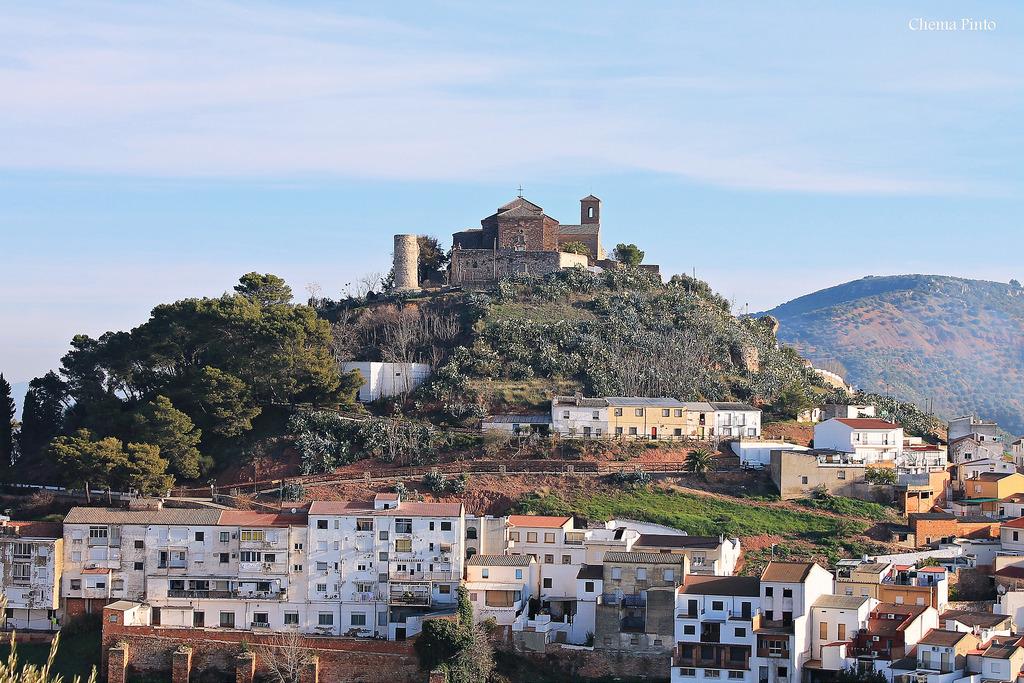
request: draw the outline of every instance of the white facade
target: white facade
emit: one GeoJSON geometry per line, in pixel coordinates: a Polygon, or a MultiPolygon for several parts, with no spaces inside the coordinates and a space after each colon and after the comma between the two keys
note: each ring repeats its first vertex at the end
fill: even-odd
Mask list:
{"type": "Polygon", "coordinates": [[[551,409],[551,422],[553,432],[563,437],[586,438],[599,438],[609,436],[608,401],[598,398],[587,398],[577,395],[575,396],[557,396],[552,400],[551,409]]]}
{"type": "Polygon", "coordinates": [[[533,557],[510,555],[476,555],[467,560],[465,584],[476,622],[492,618],[498,626],[512,626],[523,613],[530,599],[535,593],[538,582],[537,565],[533,557]]]}
{"type": "Polygon", "coordinates": [[[712,402],[711,404],[714,409],[715,436],[722,438],[733,438],[744,437],[755,438],[761,436],[761,423],[762,411],[748,405],[740,403],[712,402]]]}
{"type": "Polygon", "coordinates": [[[431,365],[423,363],[403,363],[348,361],[342,364],[343,372],[359,371],[364,379],[358,393],[358,400],[362,402],[371,402],[382,398],[408,394],[424,383],[432,374],[431,365]]]}
{"type": "Polygon", "coordinates": [[[730,443],[730,447],[740,459],[741,466],[745,468],[758,469],[767,468],[770,463],[770,455],[772,450],[783,450],[801,452],[811,450],[807,447],[782,441],[745,441],[741,439],[730,443]]]}
{"type": "Polygon", "coordinates": [[[31,630],[51,631],[59,627],[60,619],[60,594],[59,590],[63,559],[62,552],[63,540],[47,529],[51,525],[44,523],[10,523],[6,517],[0,517],[0,589],[6,600],[6,610],[0,627],[22,631],[31,630]]]}
{"type": "Polygon", "coordinates": [[[759,580],[755,577],[734,577],[726,579],[707,577],[686,578],[676,594],[674,635],[676,643],[671,669],[671,682],[736,680],[757,683],[757,636],[755,630],[755,620],[760,613],[759,580]]]}
{"type": "Polygon", "coordinates": [[[898,425],[874,418],[859,418],[855,419],[833,418],[816,425],[814,429],[814,448],[819,449],[829,449],[852,454],[854,458],[868,464],[884,461],[895,461],[902,451],[903,439],[903,429],[898,425]]]}

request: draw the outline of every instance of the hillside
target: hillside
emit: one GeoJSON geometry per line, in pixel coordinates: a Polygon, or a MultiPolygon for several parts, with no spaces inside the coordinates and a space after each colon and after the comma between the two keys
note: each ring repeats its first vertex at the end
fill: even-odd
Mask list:
{"type": "Polygon", "coordinates": [[[1009,284],[931,275],[908,275],[865,278],[819,291],[780,305],[767,313],[780,320],[779,339],[794,346],[819,367],[843,369],[849,382],[867,391],[892,392],[901,399],[922,405],[931,398],[936,413],[946,417],[973,412],[997,421],[1012,433],[1024,433],[1024,399],[1019,392],[1024,371],[1024,290],[1016,281],[1009,284]]]}

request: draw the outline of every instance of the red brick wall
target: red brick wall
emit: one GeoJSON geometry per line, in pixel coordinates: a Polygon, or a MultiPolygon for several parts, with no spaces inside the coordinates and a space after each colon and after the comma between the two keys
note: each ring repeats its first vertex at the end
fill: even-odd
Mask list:
{"type": "Polygon", "coordinates": [[[957,535],[958,529],[958,525],[955,519],[942,519],[938,520],[922,519],[918,519],[913,522],[915,538],[917,545],[926,545],[929,541],[934,542],[940,539],[957,535]]]}
{"type": "MultiPolygon", "coordinates": [[[[191,670],[193,679],[203,680],[203,671],[234,675],[243,640],[255,654],[257,677],[262,668],[258,653],[260,644],[275,644],[275,634],[259,634],[250,632],[183,628],[127,626],[111,623],[104,617],[103,630],[103,652],[122,640],[128,644],[128,677],[172,672],[172,654],[181,644],[192,647],[191,670]]],[[[319,657],[319,680],[335,683],[421,683],[423,677],[411,641],[395,642],[309,636],[303,638],[303,645],[319,657]]]]}
{"type": "Polygon", "coordinates": [[[956,534],[961,537],[967,538],[978,539],[999,538],[999,523],[995,521],[988,523],[958,523],[956,534]]]}

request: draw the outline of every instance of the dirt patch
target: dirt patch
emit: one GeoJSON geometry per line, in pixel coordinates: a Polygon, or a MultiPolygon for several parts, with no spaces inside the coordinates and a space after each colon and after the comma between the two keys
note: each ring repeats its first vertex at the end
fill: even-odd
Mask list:
{"type": "Polygon", "coordinates": [[[813,439],[813,434],[814,430],[813,425],[793,422],[775,422],[762,425],[762,437],[767,440],[782,440],[804,446],[809,446],[813,439]]]}

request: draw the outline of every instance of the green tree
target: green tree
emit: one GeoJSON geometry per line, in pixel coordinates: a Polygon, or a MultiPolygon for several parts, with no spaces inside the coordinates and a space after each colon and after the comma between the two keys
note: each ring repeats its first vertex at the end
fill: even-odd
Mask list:
{"type": "Polygon", "coordinates": [[[253,404],[252,394],[247,384],[237,377],[214,367],[206,366],[200,370],[195,387],[194,397],[197,403],[196,415],[206,427],[207,431],[228,438],[238,436],[252,430],[252,421],[262,413],[261,407],[253,404]]]}
{"type": "Polygon", "coordinates": [[[684,466],[685,471],[698,474],[705,474],[711,470],[713,466],[713,457],[711,452],[705,448],[698,448],[693,450],[689,451],[684,466]]]}
{"type": "Polygon", "coordinates": [[[569,253],[591,256],[591,250],[585,243],[578,241],[566,242],[560,246],[560,252],[569,253]]]}
{"type": "Polygon", "coordinates": [[[417,240],[419,249],[418,266],[418,276],[421,284],[429,280],[437,281],[439,275],[446,267],[450,259],[449,255],[441,248],[439,240],[434,236],[418,235],[417,240]]]}
{"type": "Polygon", "coordinates": [[[466,587],[460,586],[458,590],[457,612],[454,620],[448,619],[431,620],[424,623],[422,631],[414,646],[423,669],[430,671],[440,668],[444,670],[450,683],[480,683],[488,679],[494,668],[493,649],[481,626],[474,623],[473,612],[466,587]]]}
{"type": "Polygon", "coordinates": [[[807,394],[803,388],[795,383],[791,383],[784,388],[779,394],[774,405],[776,412],[783,416],[794,420],[801,412],[814,408],[815,403],[807,394]]]}
{"type": "Polygon", "coordinates": [[[50,449],[54,458],[63,469],[65,481],[69,484],[82,484],[87,489],[96,486],[120,489],[134,489],[146,494],[160,493],[173,486],[173,478],[166,473],[167,461],[160,456],[159,447],[155,445],[131,443],[125,447],[119,439],[112,437],[95,440],[88,430],[79,430],[72,435],[58,437],[51,442],[50,449]]]}
{"type": "Polygon", "coordinates": [[[12,387],[1,372],[0,374],[0,482],[7,481],[15,455],[14,425],[15,405],[12,396],[12,387]]]}
{"type": "Polygon", "coordinates": [[[239,294],[250,300],[263,306],[281,306],[290,304],[293,297],[292,291],[282,278],[271,274],[260,274],[253,271],[242,276],[234,289],[239,294]]]}
{"type": "Polygon", "coordinates": [[[631,267],[635,267],[641,264],[645,256],[645,252],[641,250],[634,244],[618,243],[613,252],[613,256],[615,260],[623,264],[631,267]]]}
{"type": "Polygon", "coordinates": [[[141,442],[158,446],[160,455],[168,460],[168,469],[175,476],[186,479],[196,479],[210,466],[211,462],[203,458],[198,448],[202,433],[193,423],[189,416],[175,408],[171,400],[158,394],[136,417],[138,425],[136,432],[141,442]]]}
{"type": "Polygon", "coordinates": [[[37,459],[51,439],[60,433],[63,423],[68,393],[68,387],[55,372],[50,371],[43,376],[31,380],[23,405],[21,428],[19,434],[19,451],[22,459],[37,459]]]}
{"type": "Polygon", "coordinates": [[[856,667],[852,666],[841,670],[836,674],[835,679],[836,683],[886,683],[886,678],[882,671],[875,669],[858,670],[856,667]]]}

